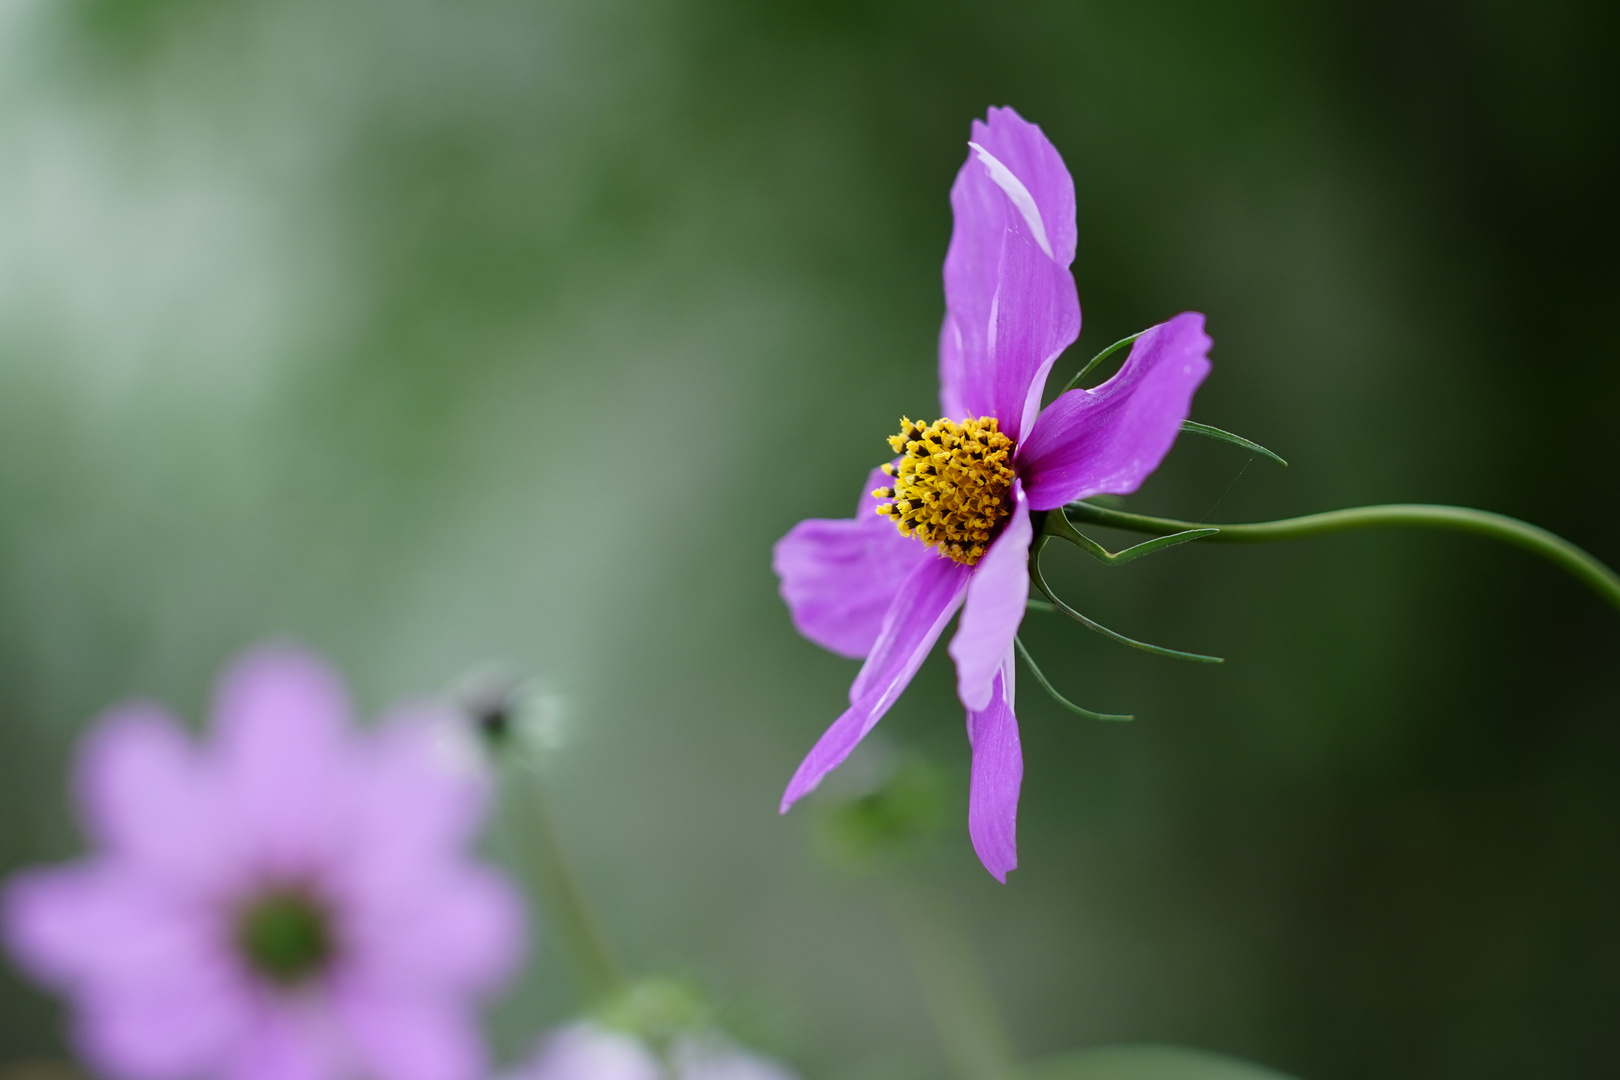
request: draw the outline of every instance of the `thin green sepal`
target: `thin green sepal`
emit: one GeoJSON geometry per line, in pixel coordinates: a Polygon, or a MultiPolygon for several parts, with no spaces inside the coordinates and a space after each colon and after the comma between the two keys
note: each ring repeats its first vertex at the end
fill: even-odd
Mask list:
{"type": "Polygon", "coordinates": [[[1287,468],[1288,462],[1275,453],[1257,443],[1227,431],[1208,425],[1188,420],[1183,422],[1181,431],[1228,443],[1261,455],[1287,468]]]}
{"type": "Polygon", "coordinates": [[[1059,396],[1075,388],[1086,375],[1091,371],[1104,359],[1125,346],[1132,343],[1146,331],[1145,329],[1120,340],[1109,346],[1094,356],[1079,370],[1059,392],[1059,396]]]}
{"type": "Polygon", "coordinates": [[[1100,713],[1079,706],[1062,695],[1046,677],[1020,639],[1015,636],[1015,647],[1041,687],[1059,704],[1077,714],[1092,720],[1113,722],[1134,721],[1134,715],[1100,713]]]}
{"type": "Polygon", "coordinates": [[[1133,639],[1103,626],[1080,613],[1065,603],[1048,587],[1040,568],[1040,558],[1048,534],[1038,538],[1030,556],[1029,567],[1032,581],[1044,596],[1062,613],[1097,633],[1119,643],[1157,655],[1194,662],[1219,664],[1224,662],[1224,658],[1181,651],[1153,645],[1133,639]]]}

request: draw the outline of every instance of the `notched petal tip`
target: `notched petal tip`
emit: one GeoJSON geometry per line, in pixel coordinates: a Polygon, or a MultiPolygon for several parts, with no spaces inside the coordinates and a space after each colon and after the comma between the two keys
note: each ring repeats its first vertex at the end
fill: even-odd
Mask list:
{"type": "Polygon", "coordinates": [[[227,738],[266,739],[331,737],[348,726],[350,714],[347,692],[339,673],[317,654],[293,644],[279,642],[254,647],[233,660],[221,680],[215,698],[214,722],[227,738]]]}
{"type": "Polygon", "coordinates": [[[1039,130],[1008,109],[992,109],[988,121],[973,121],[970,149],[950,192],[954,226],[944,265],[947,317],[940,341],[941,398],[947,415],[996,416],[1009,438],[1022,439],[1035,415],[1050,365],[1080,332],[1080,307],[1070,266],[1074,255],[1074,190],[1060,156],[1039,130]]]}
{"type": "Polygon", "coordinates": [[[1009,169],[1029,192],[1039,210],[1050,248],[1049,256],[1066,267],[1074,261],[1077,236],[1076,227],[1076,203],[1073,181],[1061,155],[1039,126],[1026,120],[1012,107],[990,107],[985,121],[973,121],[971,138],[1009,169]]]}
{"type": "Polygon", "coordinates": [[[173,810],[178,797],[189,792],[196,749],[176,718],[159,704],[133,701],[108,709],[81,741],[75,760],[73,786],[87,832],[103,842],[118,844],[132,825],[173,810]]]}

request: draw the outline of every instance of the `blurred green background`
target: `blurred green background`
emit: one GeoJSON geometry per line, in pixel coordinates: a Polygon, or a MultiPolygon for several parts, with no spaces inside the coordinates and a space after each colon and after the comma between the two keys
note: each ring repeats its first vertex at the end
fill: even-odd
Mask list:
{"type": "MultiPolygon", "coordinates": [[[[945,1068],[895,935],[868,883],[825,869],[812,852],[813,805],[778,819],[775,800],[800,756],[840,709],[855,666],[797,638],[773,589],[769,545],[801,516],[845,516],[901,413],[932,417],[949,187],[973,117],[1007,103],[1044,127],[1075,173],[1083,340],[1056,368],[1181,309],[1204,310],[1217,347],[1193,416],[1262,441],[1291,460],[1286,471],[1222,445],[1184,440],[1130,507],[1211,521],[1267,518],[1377,500],[1463,502],[1532,519],[1620,564],[1620,448],[1616,448],[1620,87],[1615,6],[1598,3],[839,2],[432,0],[4,0],[0,29],[0,872],[79,851],[62,780],[76,734],[113,699],[154,694],[200,718],[218,666],[248,642],[290,634],[332,655],[368,711],[442,687],[490,659],[541,675],[566,702],[569,740],[548,771],[557,815],[612,937],[635,966],[680,971],[715,992],[744,1036],[815,1077],[924,1078],[945,1068]]],[[[1575,583],[1522,553],[1461,536],[1389,533],[1252,548],[1186,548],[1117,570],[1056,553],[1057,585],[1085,611],[1129,634],[1229,658],[1213,670],[1137,654],[1037,615],[1024,636],[1058,684],[1087,706],[1138,714],[1129,726],[1079,722],[1024,683],[1021,869],[1001,888],[973,860],[965,829],[966,738],[942,649],[882,726],[885,740],[949,769],[955,807],[928,876],[959,901],[1023,1054],[1127,1040],[1175,1041],[1248,1057],[1312,1080],[1620,1075],[1620,620],[1575,583]]],[[[493,1017],[506,1060],[573,1006],[560,962],[542,943],[530,979],[493,1017]]],[[[0,1061],[62,1053],[58,1007],[0,972],[0,1061]]]]}

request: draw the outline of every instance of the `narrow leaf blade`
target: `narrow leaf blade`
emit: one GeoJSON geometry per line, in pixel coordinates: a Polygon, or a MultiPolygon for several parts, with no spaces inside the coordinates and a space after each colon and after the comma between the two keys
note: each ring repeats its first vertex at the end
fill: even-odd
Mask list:
{"type": "Polygon", "coordinates": [[[1082,614],[1057,597],[1047,584],[1040,568],[1042,549],[1038,547],[1031,552],[1030,573],[1037,588],[1060,612],[1089,629],[1121,644],[1157,655],[1194,662],[1218,664],[1224,662],[1223,658],[1161,647],[1133,639],[1103,626],[1082,614]]]}
{"type": "Polygon", "coordinates": [[[1060,693],[1043,673],[1020,638],[1015,637],[1015,646],[1019,654],[1031,671],[1040,686],[1058,703],[1073,712],[1092,720],[1114,722],[1133,721],[1135,716],[1126,714],[1108,714],[1093,711],[1077,705],[1060,693]]]}
{"type": "Polygon", "coordinates": [[[1147,330],[1143,330],[1128,336],[1112,344],[1094,356],[1074,375],[1058,394],[1066,393],[1078,386],[1081,380],[1088,374],[1104,359],[1125,346],[1131,344],[1147,330]]]}
{"type": "Polygon", "coordinates": [[[1280,456],[1259,444],[1230,432],[1208,425],[1188,420],[1182,423],[1182,431],[1231,444],[1261,455],[1285,467],[1289,464],[1280,456]]]}

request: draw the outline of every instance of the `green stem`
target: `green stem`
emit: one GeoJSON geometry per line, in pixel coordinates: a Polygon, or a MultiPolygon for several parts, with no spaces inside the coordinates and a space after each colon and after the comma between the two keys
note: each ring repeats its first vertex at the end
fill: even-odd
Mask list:
{"type": "Polygon", "coordinates": [[[587,1007],[598,1005],[624,989],[627,981],[601,930],[587,906],[575,872],[561,844],[539,778],[528,769],[514,766],[509,769],[510,786],[520,801],[525,827],[518,831],[529,842],[525,845],[536,893],[550,937],[557,941],[574,976],[581,998],[587,1007]]]}
{"type": "Polygon", "coordinates": [[[898,928],[925,1003],[958,1080],[1013,1080],[1019,1074],[1016,1059],[973,946],[955,910],[938,890],[922,888],[902,871],[892,870],[876,877],[882,898],[898,928]]]}
{"type": "MultiPolygon", "coordinates": [[[[1220,531],[1203,539],[1208,543],[1243,543],[1287,540],[1374,527],[1425,527],[1472,533],[1524,548],[1554,563],[1581,581],[1614,607],[1620,610],[1620,575],[1581,548],[1544,529],[1512,517],[1464,507],[1427,504],[1387,504],[1344,509],[1269,522],[1213,526],[1220,531]]],[[[1129,531],[1163,535],[1211,526],[1203,524],[1112,510],[1082,502],[1069,504],[1065,509],[1075,521],[1129,531]]]]}

